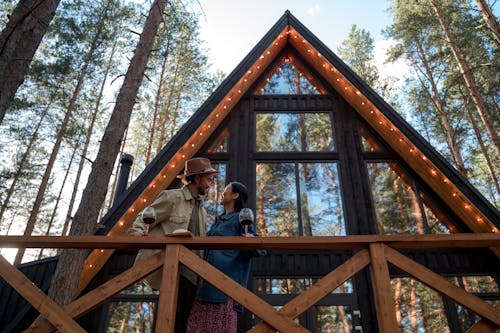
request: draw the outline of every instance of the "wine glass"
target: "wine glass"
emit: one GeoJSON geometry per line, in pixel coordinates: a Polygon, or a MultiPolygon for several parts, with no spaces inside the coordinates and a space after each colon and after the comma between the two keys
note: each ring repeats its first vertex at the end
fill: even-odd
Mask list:
{"type": "Polygon", "coordinates": [[[245,237],[248,233],[248,226],[252,224],[253,224],[254,218],[254,216],[252,210],[249,208],[244,208],[240,211],[239,215],[239,219],[240,223],[244,226],[245,232],[245,237]]]}
{"type": "Polygon", "coordinates": [[[146,224],[147,228],[146,231],[148,234],[149,230],[149,226],[156,222],[156,212],[154,208],[150,206],[149,206],[145,208],[142,213],[142,221],[146,224]]]}

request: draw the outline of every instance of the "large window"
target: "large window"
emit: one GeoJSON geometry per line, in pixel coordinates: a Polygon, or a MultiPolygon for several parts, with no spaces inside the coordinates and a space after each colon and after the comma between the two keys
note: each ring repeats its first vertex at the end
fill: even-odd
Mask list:
{"type": "Polygon", "coordinates": [[[444,225],[423,202],[416,192],[410,176],[395,162],[368,162],[367,166],[369,179],[376,216],[377,222],[378,232],[382,234],[398,234],[402,233],[411,234],[442,233],[449,233],[449,230],[444,225]]]}
{"type": "Polygon", "coordinates": [[[340,189],[338,170],[336,162],[308,163],[282,162],[284,163],[256,163],[256,204],[257,228],[261,235],[272,236],[323,236],[342,235],[346,234],[340,189]]]}
{"type": "Polygon", "coordinates": [[[256,113],[256,150],[266,152],[325,152],[335,150],[331,117],[329,113],[256,113]]]}

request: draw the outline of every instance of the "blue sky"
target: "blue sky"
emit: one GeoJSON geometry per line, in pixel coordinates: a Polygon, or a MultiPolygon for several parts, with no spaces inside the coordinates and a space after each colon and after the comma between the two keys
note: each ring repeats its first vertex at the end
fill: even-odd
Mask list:
{"type": "Polygon", "coordinates": [[[221,69],[227,74],[231,72],[282,15],[288,9],[297,18],[328,47],[336,53],[337,48],[346,37],[352,24],[369,31],[376,42],[384,39],[381,31],[392,21],[386,10],[390,4],[387,0],[314,0],[288,0],[254,0],[250,1],[236,0],[231,1],[217,0],[198,0],[205,14],[200,16],[201,38],[206,41],[205,46],[209,51],[210,60],[213,65],[213,69],[221,69]]]}

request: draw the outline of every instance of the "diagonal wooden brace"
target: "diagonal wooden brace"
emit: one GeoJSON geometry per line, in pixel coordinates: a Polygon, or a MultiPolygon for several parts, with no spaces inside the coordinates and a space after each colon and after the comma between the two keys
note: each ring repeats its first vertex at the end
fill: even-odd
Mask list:
{"type": "MultiPolygon", "coordinates": [[[[330,293],[369,264],[370,260],[369,255],[367,250],[361,250],[347,261],[336,268],[317,282],[306,291],[296,297],[281,308],[278,312],[292,319],[295,319],[308,309],[330,293]]],[[[246,333],[258,333],[262,332],[271,333],[276,331],[274,329],[265,323],[259,323],[246,333]]]]}
{"type": "Polygon", "coordinates": [[[234,300],[242,305],[257,316],[280,332],[294,333],[305,332],[309,332],[291,319],[279,313],[270,305],[254,294],[208,263],[200,258],[185,247],[180,247],[179,260],[191,270],[202,277],[205,280],[234,300]]]}

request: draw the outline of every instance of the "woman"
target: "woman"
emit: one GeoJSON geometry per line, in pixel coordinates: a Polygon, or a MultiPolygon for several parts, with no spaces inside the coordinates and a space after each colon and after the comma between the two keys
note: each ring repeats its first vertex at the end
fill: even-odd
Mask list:
{"type": "MultiPolygon", "coordinates": [[[[207,282],[201,281],[197,295],[189,316],[187,333],[209,332],[226,333],[235,333],[237,329],[237,312],[242,312],[242,307],[207,282]]],[[[249,233],[245,235],[244,229],[239,220],[239,212],[244,206],[248,198],[248,191],[245,185],[238,182],[231,182],[226,187],[220,198],[220,204],[224,206],[224,213],[216,217],[215,221],[206,236],[236,236],[255,237],[253,226],[249,226],[249,233]]],[[[265,255],[265,251],[216,250],[215,250],[211,250],[206,253],[206,260],[212,265],[217,268],[246,288],[250,267],[251,256],[265,255]]]]}

